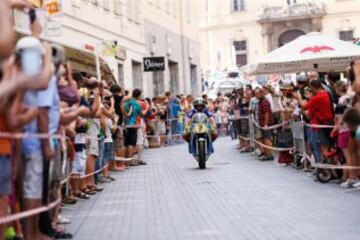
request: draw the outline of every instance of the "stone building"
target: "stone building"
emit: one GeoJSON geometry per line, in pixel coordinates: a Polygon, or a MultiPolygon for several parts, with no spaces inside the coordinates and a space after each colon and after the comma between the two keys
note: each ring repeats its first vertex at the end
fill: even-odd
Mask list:
{"type": "Polygon", "coordinates": [[[360,0],[244,0],[200,0],[197,7],[199,10],[199,27],[201,46],[201,65],[204,71],[217,69],[221,70],[229,68],[240,67],[254,61],[268,52],[293,40],[303,34],[314,31],[326,33],[347,41],[351,41],[360,35],[360,27],[358,23],[360,20],[360,0]]]}

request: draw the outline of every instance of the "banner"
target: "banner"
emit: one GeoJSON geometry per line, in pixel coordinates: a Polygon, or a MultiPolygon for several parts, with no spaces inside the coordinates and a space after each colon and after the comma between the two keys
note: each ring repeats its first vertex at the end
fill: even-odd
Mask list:
{"type": "Polygon", "coordinates": [[[165,58],[163,57],[145,57],[147,58],[143,58],[144,73],[145,72],[149,72],[164,71],[165,69],[165,58]]]}
{"type": "Polygon", "coordinates": [[[116,40],[106,40],[108,41],[103,41],[101,47],[101,54],[102,56],[115,57],[117,55],[118,51],[118,44],[116,40]]]}
{"type": "Polygon", "coordinates": [[[60,16],[62,15],[62,4],[61,0],[45,0],[44,3],[44,9],[46,9],[47,15],[51,17],[60,16]]]}

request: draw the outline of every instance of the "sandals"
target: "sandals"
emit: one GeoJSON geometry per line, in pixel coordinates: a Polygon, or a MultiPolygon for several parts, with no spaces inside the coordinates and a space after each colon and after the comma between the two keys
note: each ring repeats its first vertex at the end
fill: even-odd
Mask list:
{"type": "Polygon", "coordinates": [[[85,189],[80,189],[81,192],[88,195],[94,195],[98,192],[92,191],[92,190],[88,188],[83,188],[85,189]]]}
{"type": "Polygon", "coordinates": [[[111,181],[116,181],[116,179],[110,176],[105,177],[111,181]]]}
{"type": "Polygon", "coordinates": [[[83,192],[78,192],[80,193],[75,193],[74,196],[80,199],[82,199],[86,200],[90,198],[90,196],[83,192]]]}

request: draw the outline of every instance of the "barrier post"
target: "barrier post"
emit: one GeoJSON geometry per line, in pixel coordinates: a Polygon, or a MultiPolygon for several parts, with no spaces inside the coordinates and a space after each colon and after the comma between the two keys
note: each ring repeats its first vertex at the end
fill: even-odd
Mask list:
{"type": "Polygon", "coordinates": [[[255,141],[255,130],[254,125],[252,119],[252,114],[250,113],[248,118],[249,124],[249,130],[250,146],[251,146],[253,150],[252,152],[255,154],[256,150],[256,145],[254,139],[255,141]]]}

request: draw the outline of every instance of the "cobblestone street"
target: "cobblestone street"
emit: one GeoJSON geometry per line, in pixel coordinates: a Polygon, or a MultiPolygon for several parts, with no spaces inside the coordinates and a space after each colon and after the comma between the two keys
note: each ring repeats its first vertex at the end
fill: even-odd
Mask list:
{"type": "Polygon", "coordinates": [[[236,143],[227,138],[220,138],[215,145],[216,153],[210,158],[207,170],[198,170],[196,161],[187,153],[186,145],[150,150],[146,151],[147,166],[134,167],[123,173],[113,174],[117,181],[107,184],[104,191],[87,201],[82,201],[73,207],[64,209],[63,215],[73,221],[67,230],[74,233],[76,240],[105,239],[152,239],[156,240],[189,239],[303,239],[360,239],[360,214],[359,210],[360,192],[348,193],[335,184],[319,184],[304,172],[272,162],[259,162],[253,156],[240,154],[234,147],[236,143]]]}

